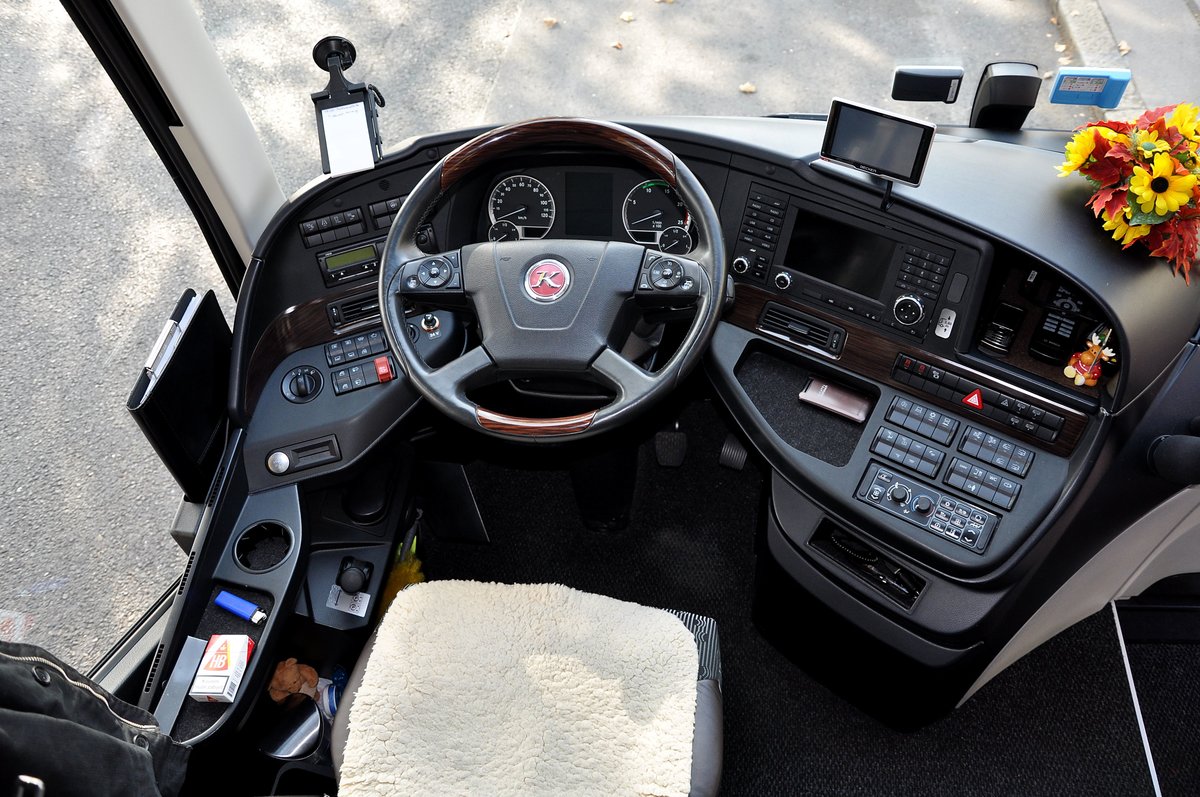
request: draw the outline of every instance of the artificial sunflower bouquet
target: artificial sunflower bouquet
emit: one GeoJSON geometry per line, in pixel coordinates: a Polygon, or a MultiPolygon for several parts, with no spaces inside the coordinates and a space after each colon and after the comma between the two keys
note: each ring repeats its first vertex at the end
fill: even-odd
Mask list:
{"type": "Polygon", "coordinates": [[[1150,250],[1150,255],[1166,258],[1190,285],[1189,273],[1197,255],[1200,222],[1200,108],[1187,102],[1147,111],[1135,121],[1095,121],[1077,130],[1065,147],[1066,161],[1059,167],[1060,177],[1079,171],[1095,189],[1087,204],[1125,249],[1138,240],[1150,250]]]}

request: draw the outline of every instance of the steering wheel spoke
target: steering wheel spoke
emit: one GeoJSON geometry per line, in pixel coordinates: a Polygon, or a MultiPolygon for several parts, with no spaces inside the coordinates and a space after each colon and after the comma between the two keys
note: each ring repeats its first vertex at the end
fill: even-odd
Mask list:
{"type": "Polygon", "coordinates": [[[490,381],[492,373],[495,369],[495,364],[483,346],[477,346],[449,363],[425,375],[429,384],[443,395],[463,399],[467,390],[490,381]]]}
{"type": "Polygon", "coordinates": [[[704,268],[696,261],[681,257],[647,250],[644,256],[635,294],[639,303],[644,306],[673,306],[695,303],[706,289],[707,280],[704,268]]]}
{"type": "Polygon", "coordinates": [[[393,290],[404,298],[426,304],[460,306],[465,303],[464,283],[461,250],[454,250],[432,255],[425,255],[407,261],[397,270],[393,279],[393,290]]]}
{"type": "Polygon", "coordinates": [[[626,358],[610,347],[605,347],[591,365],[592,371],[601,377],[620,392],[618,403],[629,401],[636,403],[648,396],[657,384],[655,377],[626,358]]]}

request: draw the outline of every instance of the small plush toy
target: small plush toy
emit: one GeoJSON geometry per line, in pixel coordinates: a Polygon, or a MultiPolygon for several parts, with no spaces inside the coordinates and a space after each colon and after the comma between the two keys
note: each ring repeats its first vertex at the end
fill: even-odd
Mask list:
{"type": "Polygon", "coordinates": [[[422,563],[416,555],[416,539],[414,535],[410,545],[404,546],[397,552],[396,559],[391,573],[380,597],[379,605],[385,609],[394,600],[398,593],[409,585],[425,581],[425,577],[422,571],[422,563]]]}
{"type": "Polygon", "coordinates": [[[293,695],[302,694],[315,699],[317,694],[318,674],[314,668],[308,665],[298,663],[297,658],[289,658],[278,663],[268,689],[270,698],[277,703],[281,703],[293,695]]]}
{"type": "Polygon", "coordinates": [[[1063,372],[1065,376],[1074,380],[1075,385],[1092,387],[1097,384],[1102,374],[1102,364],[1116,360],[1116,352],[1105,345],[1111,333],[1106,333],[1102,338],[1100,333],[1095,332],[1088,338],[1087,350],[1073,354],[1063,372]]]}

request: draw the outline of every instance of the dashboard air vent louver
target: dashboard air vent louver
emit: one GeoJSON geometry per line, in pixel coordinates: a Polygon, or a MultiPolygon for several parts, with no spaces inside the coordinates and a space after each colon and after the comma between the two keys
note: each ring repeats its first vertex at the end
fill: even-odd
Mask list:
{"type": "Polygon", "coordinates": [[[367,319],[378,318],[380,313],[377,293],[373,292],[354,296],[328,305],[328,314],[334,329],[340,329],[367,319]]]}
{"type": "Polygon", "coordinates": [[[827,322],[799,311],[772,302],[768,302],[759,321],[758,327],[760,331],[773,337],[782,339],[799,346],[835,357],[840,356],[846,339],[845,330],[827,322]]]}

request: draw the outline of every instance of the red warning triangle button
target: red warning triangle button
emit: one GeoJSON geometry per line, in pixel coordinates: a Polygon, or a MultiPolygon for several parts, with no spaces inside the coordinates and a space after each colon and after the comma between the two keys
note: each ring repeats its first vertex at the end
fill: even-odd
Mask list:
{"type": "Polygon", "coordinates": [[[982,410],[984,405],[982,395],[980,389],[975,389],[961,400],[962,403],[969,407],[976,410],[982,410]]]}

